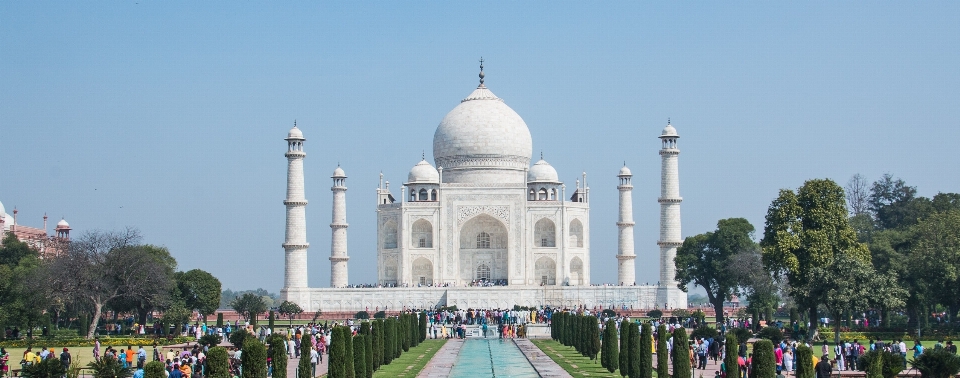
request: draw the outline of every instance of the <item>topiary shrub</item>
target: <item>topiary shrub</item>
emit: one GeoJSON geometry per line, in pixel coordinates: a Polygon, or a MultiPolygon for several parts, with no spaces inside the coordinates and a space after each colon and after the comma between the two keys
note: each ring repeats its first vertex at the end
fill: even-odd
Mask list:
{"type": "Polygon", "coordinates": [[[403,352],[407,352],[410,348],[409,325],[409,314],[402,314],[398,320],[399,334],[399,341],[403,352]]]}
{"type": "Polygon", "coordinates": [[[231,378],[229,362],[229,354],[226,348],[222,347],[210,348],[206,355],[206,368],[207,378],[231,378]]]}
{"type": "Polygon", "coordinates": [[[421,312],[419,315],[418,322],[420,337],[420,343],[427,339],[427,329],[428,321],[427,317],[426,312],[421,312]]]}
{"type": "Polygon", "coordinates": [[[234,346],[238,347],[238,348],[242,347],[245,343],[246,339],[253,336],[245,329],[241,328],[237,329],[230,333],[229,338],[230,343],[234,346]]]}
{"type": "Polygon", "coordinates": [[[652,350],[653,344],[652,331],[652,327],[649,323],[645,322],[641,325],[639,352],[640,353],[639,360],[639,371],[638,378],[652,378],[653,371],[652,360],[652,350]]]}
{"type": "Polygon", "coordinates": [[[616,323],[614,320],[608,320],[605,324],[602,341],[601,361],[601,366],[611,373],[615,372],[619,367],[619,351],[616,323]]]}
{"type": "Polygon", "coordinates": [[[217,334],[205,334],[197,341],[201,345],[207,346],[212,348],[218,346],[222,341],[222,337],[217,334]]]}
{"type": "Polygon", "coordinates": [[[298,366],[298,378],[313,378],[314,376],[310,359],[312,348],[312,340],[308,332],[304,332],[301,337],[300,352],[301,357],[298,366]]]}
{"type": "Polygon", "coordinates": [[[127,378],[132,376],[133,372],[132,368],[124,368],[120,362],[115,357],[106,357],[106,356],[97,361],[90,362],[87,366],[93,371],[94,378],[127,378]]]}
{"type": "Polygon", "coordinates": [[[630,342],[630,328],[628,322],[623,322],[620,327],[619,344],[619,359],[618,364],[620,375],[624,377],[628,376],[630,372],[629,354],[630,342]]]}
{"type": "Polygon", "coordinates": [[[691,368],[691,362],[689,356],[689,341],[685,328],[679,327],[673,331],[673,345],[674,345],[672,358],[673,366],[673,378],[691,378],[692,374],[691,368]]]}
{"type": "Polygon", "coordinates": [[[630,330],[629,335],[630,339],[628,352],[629,356],[627,360],[629,365],[629,378],[638,378],[642,374],[640,362],[641,357],[640,352],[640,335],[639,326],[637,323],[631,322],[628,326],[630,330]]]}
{"type": "Polygon", "coordinates": [[[218,312],[217,317],[216,327],[220,328],[224,326],[223,315],[223,313],[219,313],[218,312]]]}
{"type": "Polygon", "coordinates": [[[782,331],[778,328],[774,326],[763,327],[758,333],[756,337],[769,340],[775,345],[780,343],[783,339],[783,335],[782,331]]]}
{"type": "Polygon", "coordinates": [[[271,331],[271,333],[274,329],[275,325],[275,312],[272,310],[269,311],[268,323],[268,327],[271,331]]]}
{"type": "Polygon", "coordinates": [[[144,367],[144,378],[166,378],[166,374],[165,367],[164,363],[159,361],[152,361],[147,363],[144,367]]]}
{"type": "Polygon", "coordinates": [[[913,367],[920,371],[921,377],[926,378],[949,378],[960,372],[960,357],[954,354],[949,352],[945,349],[930,349],[923,352],[920,356],[913,360],[913,367]]]}
{"type": "Polygon", "coordinates": [[[353,337],[353,367],[354,365],[355,378],[365,378],[367,375],[365,370],[367,365],[365,359],[366,355],[365,348],[365,343],[366,335],[359,334],[353,337]]]}
{"type": "Polygon", "coordinates": [[[374,318],[377,319],[385,319],[386,317],[386,313],[383,311],[379,311],[374,314],[374,318]]]}
{"type": "Polygon", "coordinates": [[[354,359],[354,354],[353,339],[351,329],[346,326],[340,327],[342,336],[344,343],[345,356],[344,361],[344,370],[346,378],[358,378],[355,376],[354,359]]]}
{"type": "Polygon", "coordinates": [[[21,376],[29,378],[60,378],[66,375],[67,371],[59,359],[55,358],[43,359],[40,363],[35,363],[24,367],[21,371],[21,376]]]}
{"type": "Polygon", "coordinates": [[[813,362],[813,350],[810,348],[803,345],[797,346],[796,355],[796,378],[815,378],[815,372],[813,362]]]}
{"type": "Polygon", "coordinates": [[[287,346],[286,339],[281,334],[271,334],[267,341],[269,346],[268,351],[269,357],[273,366],[272,373],[272,378],[287,378],[287,369],[288,357],[286,351],[287,346]]]}
{"type": "Polygon", "coordinates": [[[773,343],[769,340],[764,339],[756,342],[753,347],[753,364],[751,378],[776,378],[777,373],[776,368],[776,361],[774,353],[773,343]]]}
{"type": "Polygon", "coordinates": [[[669,369],[669,351],[667,345],[667,341],[670,336],[665,325],[661,324],[658,328],[657,333],[657,343],[656,350],[658,358],[657,359],[657,378],[670,378],[669,369]]]}
{"type": "Polygon", "coordinates": [[[585,324],[587,335],[587,342],[586,349],[587,355],[591,360],[595,360],[600,350],[601,344],[599,330],[598,319],[593,316],[585,316],[585,324]]]}
{"type": "Polygon", "coordinates": [[[875,373],[884,378],[896,378],[903,369],[903,361],[901,356],[887,351],[870,351],[859,357],[858,362],[862,370],[869,372],[875,368],[875,373]],[[879,358],[880,364],[874,364],[879,358]]]}
{"type": "Polygon", "coordinates": [[[610,318],[611,317],[616,317],[617,315],[618,314],[614,311],[610,309],[603,309],[601,313],[602,316],[610,318]]]}
{"type": "Polygon", "coordinates": [[[663,316],[663,312],[660,310],[657,309],[649,311],[646,315],[650,318],[655,319],[659,319],[663,316]]]}
{"type": "Polygon", "coordinates": [[[346,377],[345,364],[344,360],[346,356],[344,336],[341,331],[340,327],[334,327],[331,331],[331,341],[329,349],[328,373],[328,377],[333,378],[342,378],[346,377]]]}
{"type": "Polygon", "coordinates": [[[384,346],[383,361],[381,365],[389,365],[396,356],[396,329],[394,325],[394,319],[387,319],[383,322],[384,346]]]}
{"type": "Polygon", "coordinates": [[[736,336],[728,333],[726,336],[724,345],[725,353],[723,370],[725,370],[726,378],[741,378],[740,373],[738,357],[738,345],[736,336]]]}
{"type": "Polygon", "coordinates": [[[244,340],[241,358],[242,374],[242,378],[267,378],[267,373],[266,358],[267,358],[265,346],[255,337],[248,337],[244,340]]]}
{"type": "Polygon", "coordinates": [[[384,352],[383,347],[384,343],[383,326],[382,320],[377,319],[371,325],[371,333],[372,337],[371,339],[373,358],[373,370],[378,370],[383,362],[384,352]]]}
{"type": "Polygon", "coordinates": [[[360,320],[366,320],[370,318],[370,316],[369,312],[365,311],[360,311],[355,314],[354,318],[360,320]]]}
{"type": "Polygon", "coordinates": [[[731,333],[736,336],[738,345],[747,342],[752,336],[753,338],[753,333],[749,330],[745,328],[734,328],[727,333],[731,333]]]}
{"type": "Polygon", "coordinates": [[[704,325],[697,328],[691,333],[690,338],[693,339],[705,339],[712,338],[716,339],[718,337],[718,333],[716,329],[705,325],[704,325]]]}

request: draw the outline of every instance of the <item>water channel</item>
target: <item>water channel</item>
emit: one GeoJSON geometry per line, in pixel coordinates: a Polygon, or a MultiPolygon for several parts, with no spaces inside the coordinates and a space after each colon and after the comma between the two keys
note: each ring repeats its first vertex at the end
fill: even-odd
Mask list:
{"type": "Polygon", "coordinates": [[[451,377],[540,377],[536,371],[512,340],[498,339],[467,339],[463,343],[450,374],[451,377]]]}

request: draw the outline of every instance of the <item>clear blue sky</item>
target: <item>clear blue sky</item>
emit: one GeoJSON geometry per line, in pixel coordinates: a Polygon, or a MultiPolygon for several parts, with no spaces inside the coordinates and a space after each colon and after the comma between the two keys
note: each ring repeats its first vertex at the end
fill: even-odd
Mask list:
{"type": "Polygon", "coordinates": [[[17,205],[21,224],[41,226],[44,211],[56,220],[64,215],[76,231],[138,227],[149,243],[168,246],[183,270],[200,267],[218,276],[227,288],[279,291],[282,281],[285,179],[284,136],[296,118],[305,135],[311,286],[329,285],[330,175],[339,161],[348,174],[350,283],[375,281],[375,190],[381,170],[396,191],[424,150],[431,161],[432,135],[441,118],[477,85],[478,57],[486,58],[487,85],[523,117],[532,131],[535,155],[542,151],[569,186],[586,170],[592,193],[592,282],[615,282],[617,171],[625,160],[634,173],[638,281],[656,282],[659,178],[658,134],[669,116],[679,131],[683,232],[687,236],[712,230],[719,218],[746,217],[761,231],[766,209],[780,188],[795,188],[810,178],[831,178],[843,184],[858,171],[872,181],[887,171],[918,187],[921,195],[960,191],[960,152],[960,2],[447,2],[140,2],[0,2],[0,199],[10,212],[17,205]]]}

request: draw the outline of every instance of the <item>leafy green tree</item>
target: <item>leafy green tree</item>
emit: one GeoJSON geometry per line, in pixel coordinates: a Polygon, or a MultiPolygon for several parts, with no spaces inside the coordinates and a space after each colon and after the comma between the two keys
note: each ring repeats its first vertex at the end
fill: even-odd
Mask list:
{"type": "Polygon", "coordinates": [[[687,291],[687,285],[692,284],[705,288],[708,300],[715,308],[717,322],[723,322],[723,302],[729,299],[734,293],[737,287],[736,279],[725,272],[730,263],[730,258],[743,250],[756,249],[756,244],[753,240],[754,227],[744,217],[719,220],[715,231],[688,237],[677,251],[675,260],[676,270],[676,278],[682,290],[687,291]]]}
{"type": "Polygon", "coordinates": [[[265,347],[256,337],[247,337],[244,341],[241,358],[241,362],[242,378],[267,378],[267,371],[266,360],[267,356],[265,347]]]}
{"type": "Polygon", "coordinates": [[[775,378],[777,374],[776,369],[776,362],[774,354],[773,343],[769,340],[764,339],[756,342],[753,347],[753,366],[751,378],[775,378]]]}
{"type": "Polygon", "coordinates": [[[292,326],[292,319],[304,311],[298,304],[288,301],[283,301],[278,308],[278,313],[282,316],[287,317],[291,326],[292,326]]]}
{"type": "Polygon", "coordinates": [[[960,372],[960,356],[951,353],[943,349],[932,349],[924,352],[912,362],[913,367],[920,371],[923,378],[950,378],[960,372]]]}
{"type": "Polygon", "coordinates": [[[384,346],[383,361],[381,365],[388,365],[396,357],[396,333],[395,322],[393,318],[384,319],[383,326],[384,324],[384,346]]]}
{"type": "Polygon", "coordinates": [[[656,348],[657,356],[657,378],[666,378],[670,377],[669,370],[669,350],[667,346],[667,340],[669,339],[670,335],[665,325],[661,324],[658,328],[657,333],[657,344],[656,348]]]}
{"type": "Polygon", "coordinates": [[[795,368],[796,370],[796,378],[813,378],[816,376],[813,363],[813,350],[807,346],[801,345],[797,347],[797,360],[795,368]]]}
{"type": "Polygon", "coordinates": [[[673,378],[692,378],[692,370],[691,362],[689,358],[688,342],[688,338],[685,328],[679,327],[673,331],[673,345],[674,345],[672,357],[673,367],[673,378]]]}
{"type": "MultiPolygon", "coordinates": [[[[229,355],[227,349],[223,347],[212,347],[206,354],[206,372],[208,378],[231,378],[229,367],[229,355]]],[[[285,375],[285,370],[283,374],[285,375]]]]}
{"type": "Polygon", "coordinates": [[[652,378],[653,373],[652,358],[653,339],[652,334],[652,327],[650,323],[644,322],[641,327],[639,343],[639,358],[638,375],[635,375],[639,378],[652,378]]]}
{"type": "Polygon", "coordinates": [[[300,358],[298,366],[298,378],[314,378],[311,361],[312,340],[308,332],[304,332],[301,337],[300,348],[300,358]]]}
{"type": "Polygon", "coordinates": [[[3,244],[0,248],[0,304],[0,324],[19,325],[29,329],[35,327],[43,312],[52,302],[49,293],[43,290],[37,290],[30,283],[47,281],[46,277],[51,271],[43,268],[39,257],[39,253],[25,242],[20,242],[12,232],[3,237],[3,244]]]}
{"type": "Polygon", "coordinates": [[[189,323],[192,311],[186,308],[181,300],[177,300],[168,308],[163,312],[162,321],[164,324],[171,325],[175,325],[178,327],[184,324],[189,323]]]}
{"type": "Polygon", "coordinates": [[[605,325],[602,342],[601,362],[601,366],[607,369],[611,374],[619,368],[619,350],[616,323],[614,320],[608,320],[605,325]]]}
{"type": "MultiPolygon", "coordinates": [[[[849,224],[843,189],[830,179],[816,179],[805,182],[796,193],[790,190],[781,190],[778,198],[773,201],[767,212],[763,238],[761,242],[765,267],[777,275],[785,275],[790,285],[790,296],[802,307],[809,311],[810,319],[817,319],[817,305],[823,300],[822,291],[818,289],[819,282],[812,281],[812,271],[831,262],[835,255],[847,255],[861,261],[870,262],[870,254],[867,246],[859,242],[856,234],[849,224]]],[[[810,337],[815,337],[816,328],[812,328],[810,337]]]]}
{"type": "Polygon", "coordinates": [[[724,363],[724,367],[727,378],[741,378],[740,373],[738,357],[738,341],[735,335],[728,333],[725,338],[725,342],[724,346],[725,350],[724,363]]]}
{"type": "Polygon", "coordinates": [[[344,371],[347,378],[356,378],[354,363],[354,352],[353,339],[350,328],[346,326],[339,327],[341,331],[345,345],[344,371]]]}
{"type": "Polygon", "coordinates": [[[346,341],[344,340],[345,336],[340,327],[334,327],[331,331],[331,338],[328,367],[328,376],[331,378],[342,378],[347,377],[346,366],[346,341]]]}
{"type": "Polygon", "coordinates": [[[251,293],[246,293],[233,300],[230,305],[236,312],[252,323],[254,322],[257,316],[267,311],[268,308],[262,297],[251,293]]]}
{"type": "Polygon", "coordinates": [[[160,361],[152,361],[147,363],[144,367],[144,378],[166,378],[166,373],[164,363],[160,361]]]}
{"type": "Polygon", "coordinates": [[[586,356],[593,360],[595,360],[600,350],[601,345],[599,332],[598,319],[593,316],[584,316],[584,322],[586,334],[586,356]]]}
{"type": "Polygon", "coordinates": [[[639,325],[634,322],[630,322],[628,326],[630,330],[629,336],[630,338],[628,354],[629,354],[628,361],[630,371],[629,376],[631,378],[639,378],[643,372],[641,370],[641,357],[640,350],[641,346],[640,344],[639,325]]]}
{"type": "Polygon", "coordinates": [[[187,308],[198,312],[205,322],[207,317],[212,314],[218,309],[221,299],[221,282],[211,274],[201,269],[193,269],[186,272],[177,272],[174,276],[181,297],[184,301],[187,308]]]}
{"type": "Polygon", "coordinates": [[[629,352],[630,348],[630,328],[628,322],[622,322],[620,327],[619,354],[618,368],[621,376],[625,377],[629,376],[630,372],[629,352]]]}
{"type": "Polygon", "coordinates": [[[936,302],[949,308],[948,313],[952,321],[960,309],[960,210],[950,210],[942,212],[937,212],[920,221],[916,228],[916,240],[906,264],[909,268],[910,274],[915,275],[913,289],[924,297],[927,303],[936,302]]]}
{"type": "Polygon", "coordinates": [[[353,345],[354,369],[356,378],[365,378],[367,375],[365,370],[367,365],[365,358],[366,354],[365,349],[365,340],[366,336],[359,334],[353,337],[353,345]]]}
{"type": "Polygon", "coordinates": [[[247,338],[255,337],[249,333],[246,329],[240,328],[230,333],[229,338],[230,343],[236,346],[241,347],[244,345],[247,338]]]}
{"type": "Polygon", "coordinates": [[[868,200],[868,206],[873,215],[878,227],[882,229],[892,229],[910,226],[916,223],[918,219],[922,218],[924,213],[932,209],[932,204],[930,200],[922,197],[916,197],[916,187],[909,186],[901,179],[895,179],[891,174],[885,174],[882,178],[873,183],[868,200]]]}
{"type": "Polygon", "coordinates": [[[371,340],[373,352],[373,370],[378,370],[383,363],[384,359],[384,331],[383,320],[377,319],[371,323],[371,332],[372,336],[371,340]]]}
{"type": "Polygon", "coordinates": [[[287,344],[285,337],[279,334],[271,334],[267,341],[269,346],[268,353],[273,366],[272,373],[272,378],[287,378],[287,369],[288,357],[286,351],[287,344]]]}

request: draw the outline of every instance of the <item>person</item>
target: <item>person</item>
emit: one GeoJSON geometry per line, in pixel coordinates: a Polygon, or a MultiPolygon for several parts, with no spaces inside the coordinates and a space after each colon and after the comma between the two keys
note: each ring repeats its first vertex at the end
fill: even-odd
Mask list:
{"type": "Polygon", "coordinates": [[[855,338],[851,347],[850,356],[850,360],[848,361],[848,365],[849,369],[854,371],[858,370],[859,365],[858,363],[859,357],[861,353],[861,346],[855,338]]]}
{"type": "Polygon", "coordinates": [[[138,365],[135,371],[132,376],[132,378],[144,378],[144,368],[142,364],[138,364],[138,365]]]}
{"type": "MultiPolygon", "coordinates": [[[[915,344],[912,349],[914,350],[913,357],[914,359],[918,358],[923,352],[924,349],[919,340],[915,340],[915,344]]],[[[940,345],[939,342],[938,345],[940,345]]],[[[942,344],[941,347],[942,349],[942,344]]]]}
{"type": "Polygon", "coordinates": [[[121,364],[122,368],[128,368],[129,366],[127,362],[126,354],[126,350],[125,350],[121,348],[118,357],[118,359],[121,364]]]}
{"type": "Polygon", "coordinates": [[[832,368],[830,363],[828,354],[823,354],[819,361],[815,367],[816,374],[816,378],[830,378],[832,372],[832,368]]]}
{"type": "Polygon", "coordinates": [[[787,347],[783,353],[783,358],[782,356],[784,367],[785,373],[788,374],[793,371],[793,355],[792,348],[787,347]]]}
{"type": "Polygon", "coordinates": [[[175,362],[172,369],[168,374],[168,378],[184,378],[179,365],[175,362]]]}
{"type": "Polygon", "coordinates": [[[70,366],[72,363],[72,357],[70,353],[69,354],[69,349],[65,347],[61,353],[59,358],[64,369],[69,371],[70,366]]]}
{"type": "Polygon", "coordinates": [[[100,353],[101,345],[99,339],[99,337],[95,337],[95,342],[93,350],[93,357],[95,361],[99,361],[100,359],[100,353]]]}
{"type": "Polygon", "coordinates": [[[8,352],[7,352],[5,348],[0,348],[0,376],[6,376],[9,370],[9,364],[8,366],[10,356],[8,352]]]}
{"type": "Polygon", "coordinates": [[[145,349],[144,349],[142,345],[140,345],[137,354],[138,365],[145,365],[146,363],[147,354],[145,349]]]}
{"type": "Polygon", "coordinates": [[[834,349],[835,359],[837,363],[838,371],[842,371],[846,369],[844,369],[844,360],[845,354],[843,344],[838,342],[834,349]]]}
{"type": "Polygon", "coordinates": [[[943,340],[938,340],[934,347],[934,350],[940,350],[944,348],[943,340]]]}
{"type": "Polygon", "coordinates": [[[947,351],[955,355],[957,354],[957,348],[953,341],[951,340],[952,341],[947,341],[946,348],[947,351]]]}
{"type": "Polygon", "coordinates": [[[158,344],[154,343],[153,348],[153,361],[161,361],[162,359],[161,353],[160,352],[157,347],[157,345],[158,344]]]}
{"type": "Polygon", "coordinates": [[[316,371],[317,366],[319,363],[319,354],[316,349],[317,348],[310,348],[310,361],[312,369],[312,376],[315,377],[317,376],[316,371]]]}

